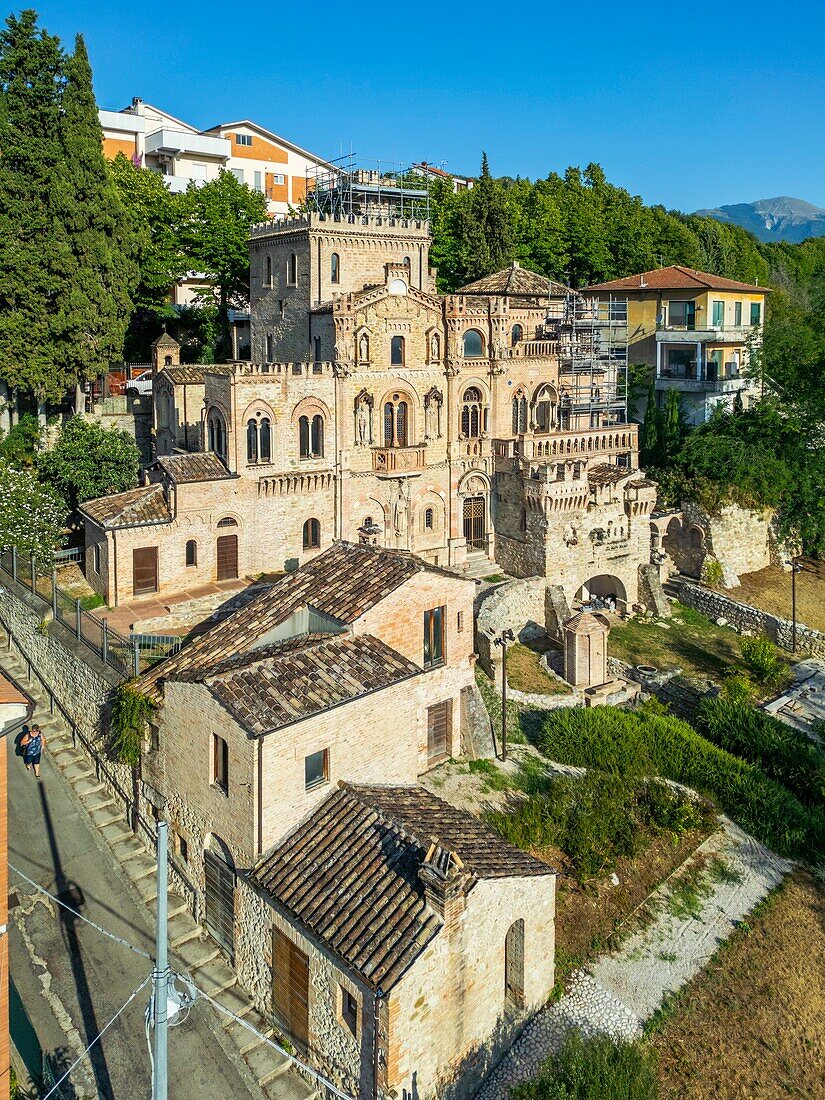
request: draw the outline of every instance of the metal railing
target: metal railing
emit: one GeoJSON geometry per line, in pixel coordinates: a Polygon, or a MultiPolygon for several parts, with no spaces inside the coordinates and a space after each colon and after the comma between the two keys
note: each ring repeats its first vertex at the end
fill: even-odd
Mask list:
{"type": "Polygon", "coordinates": [[[131,634],[127,638],[110,626],[105,618],[99,618],[89,609],[83,607],[83,601],[57,584],[56,575],[56,562],[51,572],[37,565],[35,555],[21,555],[13,548],[0,554],[0,570],[22,585],[47,609],[51,609],[53,617],[70,631],[104,663],[126,679],[135,676],[180,648],[182,639],[172,636],[131,634]]]}

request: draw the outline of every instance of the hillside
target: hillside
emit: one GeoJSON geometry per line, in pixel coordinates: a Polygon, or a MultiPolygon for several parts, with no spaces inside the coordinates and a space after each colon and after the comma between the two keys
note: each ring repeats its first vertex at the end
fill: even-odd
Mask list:
{"type": "Polygon", "coordinates": [[[798,243],[810,237],[825,236],[825,210],[802,200],[786,196],[759,200],[754,202],[729,205],[696,211],[696,216],[711,217],[721,222],[739,226],[754,234],[760,241],[798,243]]]}

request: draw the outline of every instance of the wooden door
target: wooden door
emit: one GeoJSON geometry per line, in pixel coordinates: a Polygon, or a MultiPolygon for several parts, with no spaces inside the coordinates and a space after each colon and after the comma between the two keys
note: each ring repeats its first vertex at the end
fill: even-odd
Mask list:
{"type": "Polygon", "coordinates": [[[133,594],[137,596],[156,592],[158,588],[158,547],[144,547],[133,549],[133,594]]]}
{"type": "Polygon", "coordinates": [[[238,538],[236,534],[224,535],[217,538],[217,580],[237,579],[238,575],[238,538]]]}
{"type": "Polygon", "coordinates": [[[281,932],[276,927],[273,931],[273,1002],[274,1014],[293,1040],[304,1047],[308,1046],[308,957],[301,951],[281,932]]]}
{"type": "Polygon", "coordinates": [[[485,509],[483,496],[465,497],[463,505],[463,513],[464,535],[468,550],[474,550],[485,549],[485,509]]]}
{"type": "Polygon", "coordinates": [[[505,943],[505,1001],[510,1006],[520,1008],[524,1002],[524,937],[525,927],[523,918],[513,922],[507,933],[505,943]]]}
{"type": "Polygon", "coordinates": [[[428,708],[427,712],[428,724],[428,762],[433,764],[447,756],[451,730],[451,716],[452,706],[451,701],[449,700],[428,708]]]}
{"type": "Polygon", "coordinates": [[[228,953],[230,957],[234,957],[234,905],[235,871],[220,854],[207,850],[204,854],[205,880],[205,922],[207,929],[212,936],[228,953]]]}

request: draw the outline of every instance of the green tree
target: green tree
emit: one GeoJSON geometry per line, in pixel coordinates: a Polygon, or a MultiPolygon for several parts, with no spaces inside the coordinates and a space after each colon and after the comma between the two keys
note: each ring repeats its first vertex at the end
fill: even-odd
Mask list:
{"type": "Polygon", "coordinates": [[[683,432],[683,426],[680,406],[679,393],[675,390],[668,390],[660,426],[662,461],[668,463],[676,456],[680,448],[683,432]]]}
{"type": "Polygon", "coordinates": [[[191,183],[185,195],[182,242],[192,267],[204,276],[207,286],[203,298],[217,303],[221,337],[218,355],[224,358],[230,353],[228,309],[248,306],[250,273],[248,240],[251,224],[264,221],[266,216],[266,199],[262,193],[250,189],[225,170],[217,178],[199,187],[191,183]]]}
{"type": "Polygon", "coordinates": [[[41,445],[43,434],[43,430],[36,416],[29,414],[23,414],[17,424],[13,425],[5,436],[0,439],[0,456],[17,468],[30,468],[35,465],[37,453],[41,445]]]}
{"type": "Polygon", "coordinates": [[[0,376],[9,388],[31,391],[40,397],[64,395],[65,386],[62,352],[54,324],[60,294],[73,267],[71,253],[58,212],[55,179],[63,157],[62,95],[64,84],[64,56],[59,40],[37,26],[37,13],[27,9],[18,16],[10,15],[0,36],[0,376]]]}
{"type": "Polygon", "coordinates": [[[647,399],[640,440],[640,456],[643,467],[658,466],[661,454],[661,437],[660,426],[661,416],[656,404],[655,383],[651,380],[649,384],[647,399]]]}
{"type": "Polygon", "coordinates": [[[133,437],[123,431],[105,428],[76,415],[66,422],[54,447],[41,453],[37,462],[38,476],[62,496],[73,512],[79,504],[91,499],[137,487],[140,455],[133,437]]]}
{"type": "Polygon", "coordinates": [[[51,567],[53,551],[61,543],[66,511],[64,503],[51,488],[40,483],[32,471],[16,468],[0,457],[0,549],[6,551],[16,546],[19,555],[33,554],[41,565],[51,567]]]}
{"type": "Polygon", "coordinates": [[[62,100],[62,156],[52,183],[58,205],[58,215],[71,255],[71,265],[60,284],[56,300],[55,336],[59,343],[65,385],[96,377],[106,369],[109,362],[120,356],[131,306],[131,295],[138,278],[129,224],[102,153],[102,135],[92,85],[92,75],[83,39],[78,34],[74,52],[65,63],[66,82],[62,100]]]}

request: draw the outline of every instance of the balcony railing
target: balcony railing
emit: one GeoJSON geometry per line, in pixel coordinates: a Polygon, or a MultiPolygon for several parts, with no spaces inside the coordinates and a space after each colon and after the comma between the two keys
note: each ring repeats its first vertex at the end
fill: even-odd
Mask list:
{"type": "Polygon", "coordinates": [[[416,475],[424,469],[426,464],[426,444],[420,444],[406,447],[373,447],[373,469],[377,475],[384,474],[390,476],[416,475]]]}
{"type": "Polygon", "coordinates": [[[537,358],[556,357],[558,350],[558,342],[554,340],[523,340],[506,350],[509,358],[537,358]]]}

